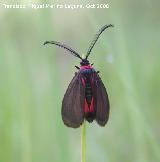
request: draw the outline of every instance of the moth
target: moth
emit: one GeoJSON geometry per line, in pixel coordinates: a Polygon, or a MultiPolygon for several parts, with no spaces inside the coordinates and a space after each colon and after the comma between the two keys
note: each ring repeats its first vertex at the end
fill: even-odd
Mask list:
{"type": "Polygon", "coordinates": [[[62,109],[61,111],[62,119],[65,125],[69,127],[76,128],[80,127],[81,124],[86,120],[90,123],[95,119],[100,126],[106,126],[104,125],[108,122],[110,106],[108,96],[106,89],[99,75],[99,71],[96,71],[93,66],[94,65],[89,63],[88,58],[92,50],[98,39],[102,33],[106,29],[114,26],[111,24],[102,27],[97,33],[91,43],[85,57],[81,57],[79,53],[78,53],[70,47],[62,43],[55,41],[48,41],[44,42],[44,45],[49,44],[53,44],[62,48],[66,50],[71,54],[76,57],[77,57],[81,60],[80,65],[80,67],[76,66],[75,66],[78,70],[78,72],[76,72],[67,89],[62,102],[62,109]]]}

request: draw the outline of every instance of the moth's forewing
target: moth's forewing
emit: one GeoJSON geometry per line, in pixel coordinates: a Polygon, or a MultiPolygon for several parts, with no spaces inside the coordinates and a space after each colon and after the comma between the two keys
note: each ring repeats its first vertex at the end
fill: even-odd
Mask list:
{"type": "Polygon", "coordinates": [[[85,97],[85,88],[83,86],[80,77],[81,79],[81,74],[79,71],[74,77],[68,87],[63,99],[62,104],[62,113],[61,111],[63,121],[65,125],[70,127],[75,128],[79,127],[83,122],[84,118],[84,113],[83,109],[85,97]]]}
{"type": "Polygon", "coordinates": [[[95,105],[96,115],[96,120],[99,125],[103,126],[107,123],[109,116],[109,112],[110,108],[108,96],[106,89],[101,79],[97,73],[95,73],[94,78],[94,88],[93,92],[95,104],[94,107],[95,105]]]}

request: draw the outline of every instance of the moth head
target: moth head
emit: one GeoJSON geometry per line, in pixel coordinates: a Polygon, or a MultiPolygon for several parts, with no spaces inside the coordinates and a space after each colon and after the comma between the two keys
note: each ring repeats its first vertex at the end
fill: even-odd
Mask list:
{"type": "Polygon", "coordinates": [[[82,57],[82,61],[80,63],[81,66],[84,66],[89,65],[89,61],[87,59],[85,54],[82,54],[81,59],[82,57]]]}
{"type": "Polygon", "coordinates": [[[88,60],[85,58],[86,59],[82,59],[82,61],[80,63],[81,66],[86,66],[90,64],[88,60]]]}

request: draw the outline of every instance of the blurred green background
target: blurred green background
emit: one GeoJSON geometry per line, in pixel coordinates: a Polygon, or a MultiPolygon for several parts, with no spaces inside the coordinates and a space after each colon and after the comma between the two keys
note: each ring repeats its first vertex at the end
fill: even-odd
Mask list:
{"type": "Polygon", "coordinates": [[[80,129],[72,129],[64,126],[61,117],[61,102],[66,89],[76,70],[74,66],[79,64],[80,60],[70,55],[62,49],[52,46],[42,46],[43,42],[47,40],[55,40],[63,42],[69,45],[74,49],[81,53],[85,53],[91,40],[99,28],[106,24],[114,24],[115,28],[110,28],[104,32],[94,48],[90,57],[90,62],[93,62],[96,69],[100,71],[100,75],[108,91],[111,105],[110,118],[106,127],[102,128],[98,126],[96,122],[87,125],[87,162],[160,162],[160,128],[159,124],[160,114],[160,36],[160,27],[159,0],[143,0],[99,1],[49,1],[2,1],[8,4],[18,3],[22,4],[27,3],[72,3],[76,4],[99,3],[109,3],[110,9],[80,9],[76,10],[64,9],[4,9],[2,4],[0,8],[0,102],[0,162],[80,162],[81,151],[80,144],[80,129]]]}

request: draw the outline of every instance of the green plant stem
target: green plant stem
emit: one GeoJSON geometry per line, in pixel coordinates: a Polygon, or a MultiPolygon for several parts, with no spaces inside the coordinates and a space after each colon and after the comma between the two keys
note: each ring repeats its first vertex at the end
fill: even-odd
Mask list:
{"type": "Polygon", "coordinates": [[[86,126],[85,119],[83,123],[81,126],[81,162],[86,162],[86,126]]]}

